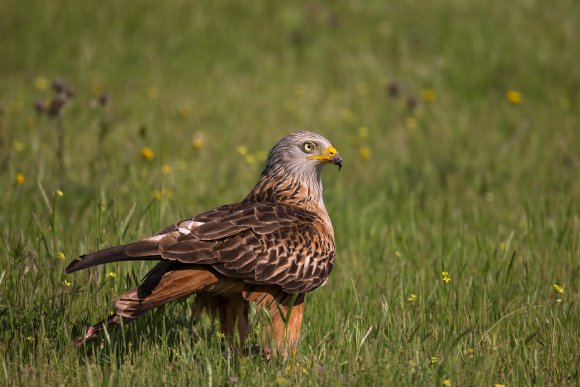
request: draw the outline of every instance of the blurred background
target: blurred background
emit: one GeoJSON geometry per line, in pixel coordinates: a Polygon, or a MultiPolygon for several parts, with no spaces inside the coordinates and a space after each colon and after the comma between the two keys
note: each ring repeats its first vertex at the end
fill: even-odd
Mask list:
{"type": "MultiPolygon", "coordinates": [[[[9,157],[14,142],[32,142],[26,152],[42,152],[50,139],[50,121],[35,113],[34,103],[49,104],[53,80],[63,81],[75,94],[62,114],[66,133],[64,163],[77,165],[77,153],[84,159],[101,158],[129,159],[143,146],[151,147],[160,163],[192,154],[191,141],[198,138],[213,153],[243,145],[252,152],[265,151],[280,137],[292,130],[318,130],[333,140],[354,167],[364,171],[369,164],[396,163],[437,166],[424,151],[429,147],[439,163],[465,168],[476,159],[518,158],[515,167],[537,174],[537,167],[550,169],[578,164],[577,153],[567,146],[576,131],[569,128],[572,115],[577,108],[580,79],[575,42],[579,12],[572,2],[561,1],[546,8],[533,1],[490,5],[459,1],[417,5],[412,2],[338,2],[288,2],[283,4],[224,2],[191,3],[187,1],[125,3],[104,1],[90,5],[71,1],[44,4],[36,1],[6,2],[3,6],[1,65],[4,158],[9,157]],[[107,128],[102,147],[97,147],[101,111],[106,110],[107,128]],[[526,151],[539,142],[551,148],[539,154],[526,151]],[[105,109],[97,102],[99,97],[107,98],[105,109]]],[[[76,182],[87,178],[87,167],[69,171],[76,182]]],[[[237,165],[235,157],[219,157],[214,163],[237,165]]]]}
{"type": "MultiPolygon", "coordinates": [[[[574,0],[542,1],[339,1],[250,2],[228,1],[68,1],[4,0],[0,8],[0,296],[5,334],[0,340],[10,374],[25,379],[31,359],[13,360],[35,347],[38,364],[46,364],[50,351],[42,353],[41,338],[50,339],[62,359],[77,358],[66,344],[73,331],[104,314],[110,299],[147,271],[147,265],[121,265],[65,278],[62,271],[67,261],[82,253],[147,235],[172,222],[224,203],[241,200],[257,180],[269,148],[289,131],[317,130],[332,141],[346,161],[342,173],[330,168],[324,174],[326,204],[335,227],[338,246],[337,265],[328,286],[313,293],[304,364],[322,364],[327,373],[288,374],[270,369],[257,376],[234,376],[248,382],[271,383],[278,375],[293,383],[362,382],[376,384],[384,380],[428,383],[491,384],[503,381],[556,384],[574,379],[573,355],[579,347],[571,326],[577,325],[580,146],[580,72],[578,48],[580,9],[574,0]],[[518,309],[526,315],[503,330],[494,331],[497,320],[518,309]],[[531,305],[557,305],[568,305],[557,312],[527,308],[531,305]],[[567,333],[547,329],[536,316],[544,316],[567,333]],[[336,346],[332,357],[319,349],[336,346]],[[540,363],[531,361],[533,353],[542,353],[540,363]],[[440,280],[443,271],[450,273],[452,281],[440,280]],[[381,370],[389,368],[395,372],[387,378],[381,370]],[[42,325],[54,328],[35,334],[42,325]],[[51,300],[63,296],[58,308],[51,300]],[[86,312],[87,301],[96,307],[86,312]],[[419,341],[413,323],[422,334],[419,341]]],[[[86,381],[79,359],[76,367],[37,371],[37,381],[86,381]]],[[[202,381],[207,375],[204,365],[197,374],[202,381]]],[[[117,375],[114,367],[101,372],[117,375]]]]}

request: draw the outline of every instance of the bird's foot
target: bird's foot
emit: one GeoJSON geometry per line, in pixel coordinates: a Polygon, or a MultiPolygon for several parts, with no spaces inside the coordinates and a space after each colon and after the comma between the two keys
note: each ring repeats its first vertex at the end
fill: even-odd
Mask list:
{"type": "Polygon", "coordinates": [[[95,328],[91,326],[87,331],[85,334],[86,335],[78,336],[75,340],[75,345],[78,347],[82,346],[87,340],[94,336],[96,332],[95,328]]]}

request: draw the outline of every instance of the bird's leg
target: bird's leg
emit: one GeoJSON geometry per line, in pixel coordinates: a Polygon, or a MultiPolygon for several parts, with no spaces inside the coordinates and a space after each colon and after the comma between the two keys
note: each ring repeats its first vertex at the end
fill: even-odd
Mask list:
{"type": "Polygon", "coordinates": [[[263,346],[262,351],[266,358],[279,355],[286,356],[289,349],[291,350],[295,347],[299,340],[304,308],[304,294],[295,295],[284,292],[279,286],[247,286],[242,293],[244,299],[255,303],[255,306],[265,310],[268,316],[262,337],[263,346]]]}
{"type": "Polygon", "coordinates": [[[267,358],[269,354],[287,356],[289,351],[292,351],[297,344],[300,337],[300,332],[304,308],[304,295],[290,295],[286,294],[280,301],[278,296],[269,306],[269,313],[270,321],[266,324],[265,337],[265,343],[274,343],[274,348],[270,351],[265,347],[264,352],[267,358]]]}
{"type": "Polygon", "coordinates": [[[248,334],[249,328],[248,318],[249,302],[247,301],[239,293],[228,297],[220,297],[219,310],[219,314],[221,326],[220,329],[221,333],[228,337],[231,343],[234,342],[236,326],[239,334],[240,343],[240,348],[243,347],[248,334]]]}

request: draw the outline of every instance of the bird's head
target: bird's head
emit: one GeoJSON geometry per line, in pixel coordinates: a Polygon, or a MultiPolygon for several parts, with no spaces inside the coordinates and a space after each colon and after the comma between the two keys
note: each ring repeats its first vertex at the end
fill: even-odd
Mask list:
{"type": "Polygon", "coordinates": [[[255,187],[250,193],[245,200],[257,202],[278,202],[301,206],[307,208],[321,210],[325,214],[322,192],[321,171],[325,164],[335,164],[341,169],[343,162],[335,147],[325,137],[313,132],[302,131],[289,134],[278,142],[269,153],[265,168],[260,179],[255,187]]]}
{"type": "Polygon", "coordinates": [[[283,168],[288,172],[306,175],[319,174],[322,167],[326,164],[333,164],[338,166],[340,171],[343,164],[342,159],[337,150],[329,140],[317,133],[304,131],[289,134],[279,141],[270,151],[266,165],[265,172],[273,168],[283,168]]]}

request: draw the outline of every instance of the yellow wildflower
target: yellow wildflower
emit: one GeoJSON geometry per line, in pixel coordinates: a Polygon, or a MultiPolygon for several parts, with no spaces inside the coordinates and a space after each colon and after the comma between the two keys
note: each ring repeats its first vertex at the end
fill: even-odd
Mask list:
{"type": "Polygon", "coordinates": [[[400,257],[401,255],[400,251],[396,250],[398,251],[395,251],[394,255],[397,257],[400,257]]]}
{"type": "Polygon", "coordinates": [[[163,175],[167,175],[171,174],[172,170],[172,167],[170,165],[166,164],[164,164],[161,169],[161,171],[163,175]]]}
{"type": "Polygon", "coordinates": [[[415,303],[417,299],[417,295],[415,294],[410,294],[410,295],[407,299],[407,301],[411,303],[415,303]]]}
{"type": "Polygon", "coordinates": [[[452,386],[452,381],[450,379],[446,379],[444,380],[443,380],[442,384],[445,386],[452,386]]]}
{"type": "Polygon", "coordinates": [[[25,178],[24,174],[20,173],[17,173],[16,176],[15,180],[18,185],[21,185],[25,183],[25,178]]]}
{"type": "Polygon", "coordinates": [[[34,341],[34,337],[30,335],[28,337],[27,335],[27,339],[29,342],[33,342],[34,341]]]}
{"type": "Polygon", "coordinates": [[[358,133],[359,137],[364,138],[368,136],[368,128],[365,126],[361,126],[360,128],[359,126],[358,133]]]}
{"type": "Polygon", "coordinates": [[[157,190],[153,191],[153,198],[156,200],[166,199],[170,199],[173,197],[173,193],[171,190],[165,189],[161,189],[163,190],[157,190]]]}
{"type": "Polygon", "coordinates": [[[106,274],[106,278],[111,279],[115,279],[117,275],[116,274],[115,272],[111,271],[106,274]]]}
{"type": "Polygon", "coordinates": [[[244,157],[245,161],[249,164],[254,164],[256,161],[256,159],[254,155],[250,154],[246,154],[244,157]]]}
{"type": "Polygon", "coordinates": [[[438,357],[436,356],[432,356],[430,359],[430,364],[434,364],[438,363],[438,357]]]}
{"type": "Polygon", "coordinates": [[[450,282],[451,282],[451,279],[450,275],[447,271],[443,271],[442,274],[442,279],[446,284],[450,282]]]}
{"type": "Polygon", "coordinates": [[[66,258],[65,254],[63,253],[65,252],[60,251],[58,252],[57,253],[57,259],[61,260],[65,260],[66,258]]]}
{"type": "Polygon", "coordinates": [[[64,195],[64,194],[62,190],[61,189],[57,189],[55,192],[55,195],[59,197],[65,196],[64,195]]]}
{"type": "Polygon", "coordinates": [[[141,154],[142,158],[149,161],[154,159],[155,155],[153,150],[149,147],[143,147],[141,150],[141,154]]]}
{"type": "Polygon", "coordinates": [[[504,384],[497,383],[493,385],[495,386],[493,387],[506,387],[506,385],[504,384]]]}
{"type": "Polygon", "coordinates": [[[192,141],[192,147],[197,150],[201,149],[202,148],[204,144],[204,140],[203,136],[199,135],[195,137],[194,138],[192,141]]]}
{"type": "Polygon", "coordinates": [[[63,284],[65,287],[69,287],[73,284],[72,283],[66,280],[65,281],[64,279],[63,284]]]}
{"type": "Polygon", "coordinates": [[[365,146],[361,146],[358,150],[359,155],[363,160],[367,160],[371,157],[371,153],[369,148],[365,146]]]}
{"type": "Polygon", "coordinates": [[[46,78],[42,76],[38,76],[35,80],[35,87],[39,90],[43,91],[48,89],[49,85],[49,80],[46,78]]]}
{"type": "Polygon", "coordinates": [[[413,117],[407,117],[405,121],[405,127],[408,129],[412,129],[416,127],[416,119],[413,117]]]}
{"type": "Polygon", "coordinates": [[[421,99],[426,102],[431,102],[435,100],[436,98],[436,94],[434,90],[432,89],[425,89],[421,91],[421,99]]]}
{"type": "Polygon", "coordinates": [[[23,151],[25,148],[24,144],[22,142],[16,141],[14,143],[13,141],[12,147],[14,151],[19,152],[23,151]]]}
{"type": "Polygon", "coordinates": [[[565,288],[562,287],[556,283],[553,286],[553,290],[555,293],[562,294],[565,292],[565,288]]]}
{"type": "Polygon", "coordinates": [[[247,154],[248,152],[248,150],[246,146],[241,145],[237,147],[237,151],[239,155],[243,156],[247,154]]]}
{"type": "Polygon", "coordinates": [[[517,105],[522,103],[522,101],[523,97],[521,92],[514,90],[509,90],[508,92],[507,90],[506,96],[508,100],[511,104],[517,105]]]}

